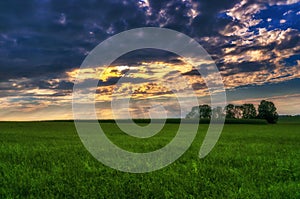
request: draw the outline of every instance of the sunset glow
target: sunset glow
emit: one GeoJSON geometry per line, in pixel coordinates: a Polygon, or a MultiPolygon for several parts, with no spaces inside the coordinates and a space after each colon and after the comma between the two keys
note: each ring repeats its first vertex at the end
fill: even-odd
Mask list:
{"type": "MultiPolygon", "coordinates": [[[[86,88],[87,97],[95,99],[98,117],[103,118],[112,118],[110,103],[114,97],[121,98],[131,92],[131,111],[134,117],[147,117],[150,105],[149,100],[156,100],[157,104],[169,107],[171,117],[182,117],[185,113],[178,114],[178,103],[173,91],[183,91],[187,89],[193,89],[198,98],[199,103],[209,103],[210,94],[205,81],[195,69],[196,66],[207,67],[211,61],[207,60],[198,60],[194,57],[183,58],[177,55],[152,49],[141,49],[127,54],[114,61],[110,66],[101,66],[79,69],[84,59],[94,47],[108,38],[123,31],[140,27],[160,27],[172,29],[186,34],[201,44],[210,55],[220,71],[227,94],[228,102],[238,104],[248,102],[257,105],[261,99],[269,99],[275,102],[280,114],[300,114],[300,46],[299,1],[270,0],[263,2],[259,1],[252,3],[247,0],[235,2],[225,2],[209,7],[204,3],[187,0],[156,3],[145,0],[134,3],[125,1],[114,4],[108,1],[93,5],[89,1],[74,9],[63,10],[53,1],[42,1],[33,4],[23,3],[24,11],[20,12],[21,17],[17,17],[14,12],[7,10],[7,17],[2,19],[3,28],[0,34],[0,107],[0,120],[42,120],[73,119],[72,108],[72,94],[75,81],[86,82],[93,80],[98,80],[97,88],[86,88]],[[119,18],[110,13],[119,13],[119,18]],[[95,13],[89,17],[84,13],[95,13]]],[[[60,3],[68,5],[68,1],[60,3]]],[[[214,78],[212,73],[208,78],[214,78]]]]}

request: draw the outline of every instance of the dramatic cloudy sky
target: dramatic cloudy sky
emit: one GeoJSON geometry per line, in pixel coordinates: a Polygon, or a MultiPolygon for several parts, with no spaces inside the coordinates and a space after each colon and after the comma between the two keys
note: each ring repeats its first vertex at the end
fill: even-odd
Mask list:
{"type": "MultiPolygon", "coordinates": [[[[227,93],[228,101],[235,104],[241,104],[247,102],[258,104],[261,99],[267,99],[273,101],[277,106],[279,114],[300,114],[300,0],[172,0],[168,1],[150,0],[30,0],[23,1],[17,0],[2,0],[0,6],[0,120],[32,120],[55,119],[72,119],[72,88],[81,63],[93,48],[106,39],[116,34],[129,29],[144,27],[158,27],[167,28],[182,32],[194,39],[202,45],[212,57],[221,73],[227,93]]],[[[195,73],[192,66],[184,62],[176,55],[162,51],[147,49],[127,54],[117,60],[101,74],[96,71],[85,71],[84,81],[91,79],[99,79],[96,95],[96,100],[99,106],[98,111],[99,116],[103,118],[111,117],[110,112],[102,107],[110,107],[111,96],[115,83],[130,69],[136,72],[130,76],[123,82],[125,87],[131,86],[131,91],[134,95],[133,100],[140,99],[144,100],[155,98],[171,109],[176,110],[176,104],[171,104],[173,96],[169,89],[160,84],[146,81],[155,76],[161,79],[176,79],[179,72],[197,93],[200,103],[209,103],[209,98],[205,84],[199,74],[195,73]],[[166,67],[173,68],[174,73],[164,71],[166,67]],[[138,80],[139,84],[133,85],[132,79],[138,80]]],[[[149,107],[145,101],[138,101],[131,106],[132,113],[145,118],[149,107]]],[[[173,116],[181,116],[176,112],[173,116]]]]}

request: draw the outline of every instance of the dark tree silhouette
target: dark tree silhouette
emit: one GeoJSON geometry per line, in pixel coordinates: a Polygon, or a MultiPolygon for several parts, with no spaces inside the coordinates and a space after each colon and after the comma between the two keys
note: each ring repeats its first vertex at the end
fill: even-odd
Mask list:
{"type": "Polygon", "coordinates": [[[200,119],[209,119],[211,118],[212,108],[208,105],[200,105],[199,108],[199,115],[200,119]]]}
{"type": "Polygon", "coordinates": [[[186,116],[186,118],[199,118],[199,106],[194,106],[196,107],[192,107],[191,113],[190,111],[186,116]]]}
{"type": "Polygon", "coordinates": [[[243,114],[243,118],[246,119],[252,119],[256,118],[257,114],[256,110],[253,104],[243,104],[242,106],[243,114]]]}
{"type": "Polygon", "coordinates": [[[268,101],[264,100],[262,100],[258,108],[258,118],[262,119],[266,119],[268,123],[277,123],[278,119],[278,113],[276,112],[276,108],[273,102],[268,101]]]}
{"type": "Polygon", "coordinates": [[[212,117],[213,118],[219,119],[224,117],[225,115],[222,107],[216,107],[212,109],[212,115],[211,113],[212,117]]]}
{"type": "Polygon", "coordinates": [[[235,106],[233,104],[229,104],[225,107],[226,117],[227,118],[234,118],[234,110],[235,106]]]}
{"type": "Polygon", "coordinates": [[[195,118],[197,117],[201,119],[209,119],[211,118],[212,110],[210,106],[208,105],[199,105],[201,106],[196,106],[192,108],[191,112],[187,114],[186,118],[195,118]]]}
{"type": "Polygon", "coordinates": [[[238,119],[242,119],[243,117],[243,110],[242,106],[237,105],[233,107],[235,108],[233,109],[234,111],[234,118],[238,119]]]}

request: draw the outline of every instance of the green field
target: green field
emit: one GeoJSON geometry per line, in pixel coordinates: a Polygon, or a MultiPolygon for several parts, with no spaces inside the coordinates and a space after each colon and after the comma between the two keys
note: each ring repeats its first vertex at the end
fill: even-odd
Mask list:
{"type": "MultiPolygon", "coordinates": [[[[198,159],[198,153],[208,125],[201,124],[196,138],[187,152],[180,158],[172,164],[160,170],[149,173],[139,174],[125,173],[108,168],[93,158],[80,141],[73,122],[0,122],[0,198],[300,198],[300,122],[280,122],[276,125],[232,124],[225,125],[222,135],[212,152],[203,159],[198,159]]],[[[143,141],[129,137],[122,133],[113,123],[105,123],[101,126],[106,129],[107,135],[113,142],[125,149],[138,152],[143,152],[158,149],[167,144],[172,138],[178,127],[178,124],[166,124],[165,128],[157,135],[152,138],[143,141]]]]}

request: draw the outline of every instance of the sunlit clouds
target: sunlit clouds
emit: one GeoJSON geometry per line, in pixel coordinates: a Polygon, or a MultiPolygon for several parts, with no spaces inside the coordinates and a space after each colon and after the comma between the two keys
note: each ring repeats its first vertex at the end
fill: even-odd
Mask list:
{"type": "MultiPolygon", "coordinates": [[[[20,1],[12,0],[3,3],[0,10],[3,15],[1,19],[2,30],[0,34],[0,120],[29,120],[72,119],[72,95],[74,83],[79,83],[86,86],[81,100],[84,105],[84,98],[95,100],[98,118],[111,118],[115,115],[110,110],[112,99],[120,100],[120,111],[119,116],[123,117],[122,100],[130,98],[130,113],[134,117],[149,117],[149,110],[158,110],[160,105],[164,106],[169,117],[184,117],[185,111],[181,112],[175,92],[182,93],[182,99],[191,97],[190,89],[197,96],[200,104],[209,103],[210,94],[218,93],[217,85],[224,84],[230,102],[238,105],[246,102],[258,104],[260,99],[268,99],[275,102],[280,114],[300,114],[299,82],[300,76],[300,22],[299,18],[300,0],[289,0],[195,1],[191,0],[169,1],[146,0],[134,1],[79,1],[75,0],[57,1],[20,1]],[[142,27],[159,27],[172,29],[186,34],[201,44],[210,55],[220,72],[223,82],[216,82],[214,73],[205,74],[205,80],[197,70],[197,66],[210,72],[211,60],[199,60],[193,56],[184,58],[165,52],[142,49],[120,58],[108,66],[97,66],[80,69],[80,65],[92,49],[107,38],[126,30],[142,27]],[[210,82],[210,91],[206,81],[210,82]],[[95,86],[89,84],[95,81],[95,86]]],[[[195,104],[188,104],[184,109],[188,109],[195,104]]]]}
{"type": "MultiPolygon", "coordinates": [[[[181,117],[188,112],[192,105],[187,103],[189,105],[182,114],[178,105],[177,98],[179,97],[188,99],[192,95],[197,95],[202,96],[207,94],[207,90],[203,81],[200,75],[195,76],[185,75],[188,72],[193,71],[193,66],[182,62],[176,64],[156,61],[157,62],[143,62],[136,65],[127,66],[121,65],[122,66],[96,67],[81,70],[77,69],[71,72],[67,72],[70,79],[74,79],[75,76],[80,76],[79,81],[85,86],[84,82],[93,79],[99,81],[98,85],[94,88],[89,86],[83,90],[82,96],[85,98],[90,97],[90,99],[94,98],[98,112],[98,116],[102,118],[113,118],[110,102],[114,100],[121,104],[122,104],[125,99],[131,99],[130,111],[133,118],[147,116],[150,109],[158,105],[164,106],[167,112],[169,117],[181,117]],[[92,72],[97,71],[98,76],[92,72]],[[195,93],[189,91],[194,89],[195,93]],[[198,87],[192,86],[198,84],[198,87]]],[[[126,106],[125,108],[118,108],[118,119],[128,111],[126,106]]],[[[82,99],[82,105],[85,106],[86,101],[82,99]]],[[[81,97],[79,97],[78,102],[80,103],[81,97]]]]}

